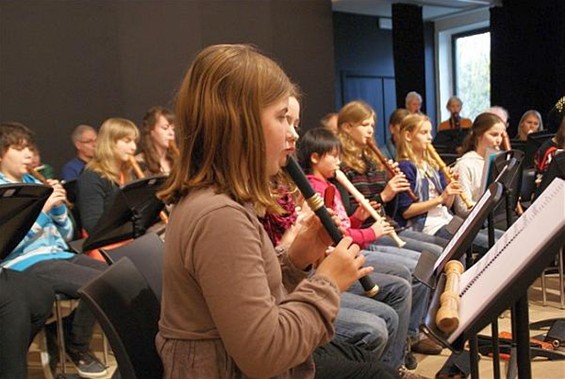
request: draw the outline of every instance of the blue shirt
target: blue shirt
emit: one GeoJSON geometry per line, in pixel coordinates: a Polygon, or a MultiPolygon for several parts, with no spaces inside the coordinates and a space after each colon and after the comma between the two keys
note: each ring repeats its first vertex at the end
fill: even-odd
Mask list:
{"type": "Polygon", "coordinates": [[[61,176],[63,180],[68,181],[75,179],[81,174],[85,167],[86,162],[77,157],[75,157],[64,165],[62,169],[61,176]]]}

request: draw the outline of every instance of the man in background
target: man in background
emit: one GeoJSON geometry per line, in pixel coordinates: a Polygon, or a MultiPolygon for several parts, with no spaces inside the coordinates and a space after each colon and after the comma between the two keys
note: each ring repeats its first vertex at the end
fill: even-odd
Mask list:
{"type": "Polygon", "coordinates": [[[95,147],[96,145],[97,133],[95,129],[88,125],[82,124],[75,127],[75,128],[71,136],[72,141],[77,151],[77,156],[65,164],[62,169],[61,178],[66,181],[69,181],[77,178],[83,170],[87,162],[91,160],[94,155],[95,147]]]}

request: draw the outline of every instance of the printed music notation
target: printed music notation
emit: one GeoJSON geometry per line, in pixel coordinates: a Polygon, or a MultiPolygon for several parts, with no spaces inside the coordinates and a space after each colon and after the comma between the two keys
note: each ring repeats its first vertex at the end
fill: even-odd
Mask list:
{"type": "Polygon", "coordinates": [[[526,211],[504,234],[482,258],[461,275],[460,286],[460,323],[458,327],[449,337],[448,341],[452,343],[471,324],[482,309],[489,306],[499,292],[514,281],[542,251],[545,243],[565,229],[565,181],[556,178],[542,194],[526,211]]]}

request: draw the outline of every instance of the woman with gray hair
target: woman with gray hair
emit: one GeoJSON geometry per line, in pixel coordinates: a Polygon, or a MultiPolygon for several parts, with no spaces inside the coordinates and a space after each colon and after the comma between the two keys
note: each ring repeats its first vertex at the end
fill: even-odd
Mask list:
{"type": "Polygon", "coordinates": [[[419,93],[415,91],[411,91],[406,95],[405,102],[405,107],[410,113],[415,114],[422,114],[421,110],[422,102],[422,97],[419,93]]]}

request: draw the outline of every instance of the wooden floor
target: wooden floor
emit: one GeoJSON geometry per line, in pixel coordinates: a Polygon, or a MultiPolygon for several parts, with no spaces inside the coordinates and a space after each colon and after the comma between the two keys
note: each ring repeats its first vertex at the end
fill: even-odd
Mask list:
{"type": "MultiPolygon", "coordinates": [[[[565,319],[565,310],[560,308],[560,303],[557,280],[552,278],[548,282],[548,302],[546,306],[542,306],[539,280],[529,289],[529,311],[530,322],[560,317],[565,319]]],[[[559,361],[550,361],[538,358],[531,362],[532,377],[536,379],[565,379],[565,360],[559,361]]],[[[428,377],[433,378],[446,361],[450,354],[449,349],[444,349],[441,355],[433,356],[417,355],[419,363],[415,372],[428,377]]],[[[45,379],[41,368],[39,355],[37,351],[37,343],[33,344],[28,357],[29,361],[28,379],[45,379]]],[[[479,364],[480,378],[493,378],[493,366],[491,358],[482,356],[479,364]]],[[[510,315],[506,315],[499,319],[499,332],[510,331],[510,315]]],[[[101,334],[96,334],[94,340],[93,345],[98,357],[102,359],[102,351],[101,334]]],[[[114,357],[110,353],[109,360],[109,375],[104,378],[110,378],[116,366],[114,357]]],[[[506,379],[506,361],[501,361],[501,377],[506,379]]],[[[531,331],[532,337],[543,333],[539,331],[531,331]]],[[[490,335],[490,327],[480,333],[490,335]]],[[[156,378],[145,378],[149,379],[158,379],[156,378]]]]}

